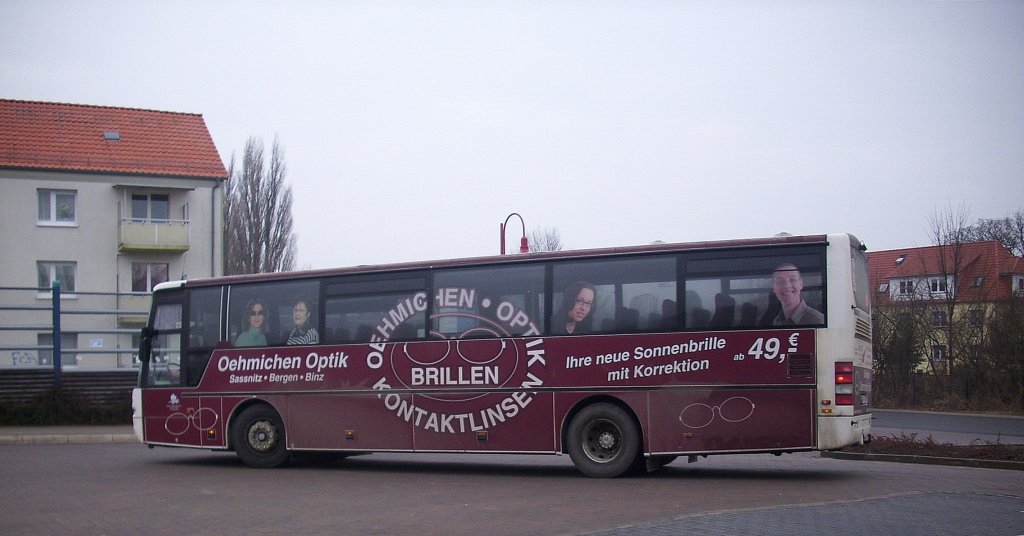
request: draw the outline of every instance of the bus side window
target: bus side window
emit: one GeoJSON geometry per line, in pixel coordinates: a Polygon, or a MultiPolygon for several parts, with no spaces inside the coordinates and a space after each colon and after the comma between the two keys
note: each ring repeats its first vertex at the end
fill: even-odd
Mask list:
{"type": "Polygon", "coordinates": [[[528,334],[539,335],[543,329],[544,292],[545,268],[540,264],[517,266],[445,270],[435,273],[433,288],[434,308],[431,329],[432,335],[447,338],[496,338],[528,334]]]}
{"type": "Polygon", "coordinates": [[[553,294],[550,328],[552,334],[619,333],[645,332],[674,329],[676,322],[676,257],[672,255],[645,257],[642,262],[629,258],[557,263],[553,269],[553,294]]]}
{"type": "Polygon", "coordinates": [[[367,343],[375,340],[383,341],[413,340],[423,337],[426,323],[426,292],[410,293],[387,293],[364,295],[340,296],[330,296],[325,301],[325,341],[332,343],[367,343]]]}
{"type": "Polygon", "coordinates": [[[791,308],[802,300],[804,314],[798,320],[798,325],[819,325],[823,323],[820,313],[824,306],[822,256],[804,249],[775,255],[733,256],[717,254],[704,259],[688,259],[686,265],[688,275],[685,282],[685,328],[690,329],[712,329],[751,328],[776,325],[787,321],[779,295],[783,296],[791,308]]]}
{"type": "Polygon", "coordinates": [[[360,343],[415,340],[426,338],[426,317],[429,304],[427,296],[427,276],[421,272],[390,275],[377,275],[343,276],[325,282],[324,321],[323,341],[334,343],[360,343]]]}
{"type": "Polygon", "coordinates": [[[212,348],[220,341],[221,333],[221,287],[191,289],[189,296],[189,349],[212,348]]]}

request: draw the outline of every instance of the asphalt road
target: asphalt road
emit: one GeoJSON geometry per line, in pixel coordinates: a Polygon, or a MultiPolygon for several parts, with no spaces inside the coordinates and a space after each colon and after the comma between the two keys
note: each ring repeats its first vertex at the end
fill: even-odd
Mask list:
{"type": "Polygon", "coordinates": [[[930,437],[937,442],[968,445],[982,443],[1024,444],[1024,417],[991,415],[943,413],[873,409],[872,434],[877,437],[892,436],[899,437],[915,435],[918,440],[925,440],[930,437]]]}
{"type": "Polygon", "coordinates": [[[845,534],[1024,534],[1024,478],[1019,471],[828,459],[815,454],[718,456],[690,464],[681,459],[657,472],[639,477],[610,480],[581,477],[564,456],[377,454],[340,460],[306,460],[275,471],[245,468],[233,454],[179,449],[148,449],[138,444],[92,444],[84,445],[0,445],[0,535],[91,534],[226,534],[476,534],[799,534],[824,533],[845,534]]]}

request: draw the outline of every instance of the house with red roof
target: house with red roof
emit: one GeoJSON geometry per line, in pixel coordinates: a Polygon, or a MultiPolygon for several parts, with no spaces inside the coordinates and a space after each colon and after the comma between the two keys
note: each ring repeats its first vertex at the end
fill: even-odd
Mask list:
{"type": "Polygon", "coordinates": [[[994,304],[1024,296],[1024,258],[1016,257],[998,241],[985,241],[950,245],[895,249],[868,253],[870,286],[873,291],[873,302],[877,315],[888,308],[893,311],[899,306],[902,315],[914,305],[918,311],[925,312],[931,328],[928,332],[928,339],[920,344],[928,354],[922,357],[934,363],[943,363],[955,353],[949,346],[949,327],[959,321],[958,339],[965,348],[961,348],[961,355],[978,352],[983,341],[976,336],[985,334],[982,327],[994,304]]]}
{"type": "MultiPolygon", "coordinates": [[[[148,311],[149,293],[155,285],[168,280],[222,275],[223,182],[229,177],[201,114],[115,107],[0,99],[0,212],[4,221],[0,229],[0,303],[25,303],[24,292],[15,299],[12,288],[46,288],[59,279],[62,293],[62,309],[148,311]]],[[[103,353],[104,349],[137,348],[137,335],[129,335],[146,320],[143,314],[116,314],[103,318],[67,314],[61,346],[89,351],[64,353],[63,366],[87,368],[131,368],[131,353],[103,353]]],[[[18,350],[0,350],[0,367],[45,365],[47,352],[23,349],[53,344],[49,331],[3,330],[0,334],[0,348],[23,347],[18,350]]],[[[25,312],[2,310],[0,324],[10,326],[30,325],[25,312]]],[[[32,292],[31,305],[48,306],[50,292],[32,292]]]]}

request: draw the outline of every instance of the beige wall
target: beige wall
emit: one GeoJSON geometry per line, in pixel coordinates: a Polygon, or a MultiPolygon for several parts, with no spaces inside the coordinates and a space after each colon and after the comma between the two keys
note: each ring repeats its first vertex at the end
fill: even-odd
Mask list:
{"type": "MultiPolygon", "coordinates": [[[[131,292],[131,263],[168,263],[170,279],[222,276],[222,190],[220,181],[136,176],[42,172],[0,169],[0,287],[36,287],[38,261],[76,261],[76,289],[80,292],[131,292]],[[119,251],[119,225],[121,213],[129,214],[131,192],[170,194],[170,220],[181,220],[187,215],[187,250],[119,251]],[[69,226],[51,226],[38,223],[37,193],[39,189],[74,190],[76,194],[76,224],[69,226]]],[[[68,331],[137,329],[138,324],[119,322],[116,315],[93,315],[67,314],[62,317],[62,327],[68,331]]],[[[134,297],[94,296],[80,294],[62,301],[62,309],[137,309],[140,301],[134,297]]],[[[131,335],[127,333],[83,333],[78,338],[78,348],[102,349],[131,346],[131,335]]],[[[50,324],[49,312],[0,311],[0,326],[18,326],[50,324]]],[[[74,363],[83,368],[110,368],[130,364],[130,355],[100,354],[80,354],[74,363]]],[[[0,290],[0,305],[49,306],[46,293],[0,290]]],[[[37,345],[37,331],[0,331],[0,346],[37,345]]],[[[15,366],[11,350],[0,350],[0,367],[15,366]]],[[[17,355],[25,364],[26,350],[17,355]]]]}

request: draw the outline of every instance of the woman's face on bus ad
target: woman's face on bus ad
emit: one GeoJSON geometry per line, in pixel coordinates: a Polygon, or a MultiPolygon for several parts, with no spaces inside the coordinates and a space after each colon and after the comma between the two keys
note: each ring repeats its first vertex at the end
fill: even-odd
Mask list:
{"type": "Polygon", "coordinates": [[[251,328],[260,329],[265,321],[265,314],[264,305],[257,303],[252,306],[249,313],[249,320],[251,328]]]}
{"type": "Polygon", "coordinates": [[[594,301],[595,295],[592,289],[583,287],[579,292],[572,307],[569,312],[569,320],[575,322],[580,322],[586,318],[591,311],[594,301]]]}

